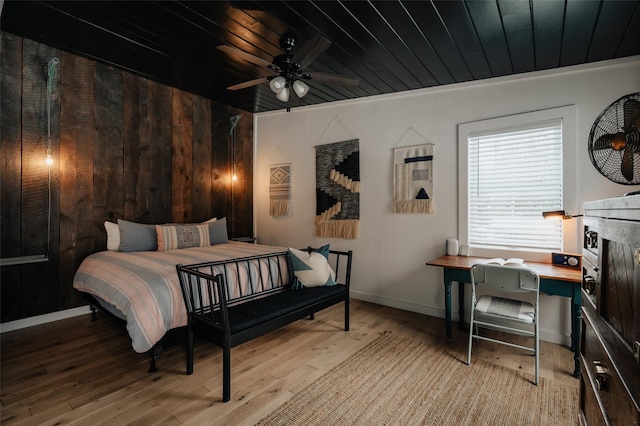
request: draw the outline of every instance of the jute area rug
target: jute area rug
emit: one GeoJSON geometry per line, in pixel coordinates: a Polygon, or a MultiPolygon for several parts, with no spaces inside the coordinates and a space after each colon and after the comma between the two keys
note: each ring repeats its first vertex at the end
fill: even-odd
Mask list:
{"type": "Polygon", "coordinates": [[[325,374],[259,422],[260,425],[518,425],[578,425],[578,390],[541,378],[537,387],[533,383],[533,376],[479,360],[472,360],[472,364],[467,366],[461,354],[449,352],[415,340],[385,332],[373,342],[325,374]]]}

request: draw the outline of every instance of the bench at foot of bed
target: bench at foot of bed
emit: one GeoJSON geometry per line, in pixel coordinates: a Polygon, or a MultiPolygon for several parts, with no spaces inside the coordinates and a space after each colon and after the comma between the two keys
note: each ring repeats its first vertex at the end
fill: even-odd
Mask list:
{"type": "MultiPolygon", "coordinates": [[[[229,401],[231,396],[231,348],[306,317],[312,319],[316,312],[339,303],[344,303],[344,330],[349,331],[349,290],[352,252],[329,250],[328,260],[335,274],[336,285],[298,288],[293,285],[295,279],[287,260],[287,252],[187,266],[178,265],[177,269],[188,315],[186,369],[188,375],[193,373],[194,346],[194,332],[201,333],[223,349],[223,402],[229,401]],[[244,285],[239,287],[235,284],[238,276],[243,276],[244,285]]],[[[306,248],[307,253],[312,253],[314,249],[306,248]]]]}

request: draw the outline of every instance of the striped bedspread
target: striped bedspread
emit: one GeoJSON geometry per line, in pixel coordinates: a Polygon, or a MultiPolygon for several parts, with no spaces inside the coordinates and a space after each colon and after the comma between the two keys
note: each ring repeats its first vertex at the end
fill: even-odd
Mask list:
{"type": "Polygon", "coordinates": [[[168,330],[187,325],[187,316],[175,266],[181,263],[185,265],[281,252],[287,248],[238,242],[230,242],[212,246],[163,251],[125,252],[105,251],[92,254],[83,261],[74,277],[73,285],[77,290],[95,295],[115,307],[126,316],[128,332],[131,338],[133,349],[140,353],[148,351],[161,339],[168,330]]]}

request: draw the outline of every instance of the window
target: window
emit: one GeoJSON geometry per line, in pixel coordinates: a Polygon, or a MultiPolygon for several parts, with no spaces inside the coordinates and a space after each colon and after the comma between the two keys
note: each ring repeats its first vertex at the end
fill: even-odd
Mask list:
{"type": "Polygon", "coordinates": [[[559,210],[568,207],[565,197],[567,190],[563,177],[566,149],[565,137],[571,133],[564,127],[573,125],[570,117],[571,107],[463,124],[459,133],[461,179],[460,184],[461,215],[460,219],[461,241],[474,249],[474,255],[481,249],[492,250],[544,252],[563,250],[562,222],[542,219],[542,211],[559,210]]]}
{"type": "Polygon", "coordinates": [[[562,153],[561,120],[546,123],[541,123],[530,127],[468,136],[469,149],[468,154],[469,216],[468,241],[470,245],[481,245],[560,250],[562,246],[562,235],[559,221],[546,221],[541,218],[541,211],[562,210],[562,153]]]}

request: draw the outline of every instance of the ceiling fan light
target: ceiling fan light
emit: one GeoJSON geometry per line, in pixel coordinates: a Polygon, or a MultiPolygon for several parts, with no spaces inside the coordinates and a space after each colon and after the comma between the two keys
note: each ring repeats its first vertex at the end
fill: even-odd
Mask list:
{"type": "Polygon", "coordinates": [[[279,76],[272,79],[269,84],[272,91],[277,94],[281,93],[286,87],[286,80],[283,76],[279,76]]]}
{"type": "Polygon", "coordinates": [[[286,87],[284,87],[280,92],[276,94],[276,98],[281,101],[283,102],[287,102],[289,99],[289,89],[286,87]]]}
{"type": "Polygon", "coordinates": [[[307,94],[309,90],[309,86],[303,82],[299,80],[295,80],[297,81],[294,81],[292,86],[294,91],[299,98],[303,97],[307,94]]]}

